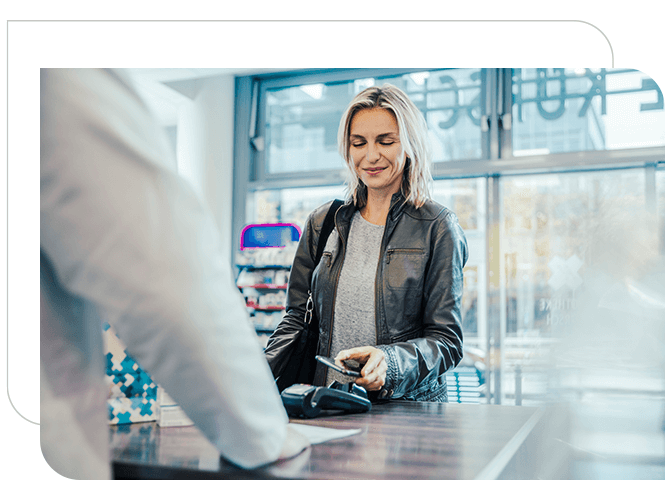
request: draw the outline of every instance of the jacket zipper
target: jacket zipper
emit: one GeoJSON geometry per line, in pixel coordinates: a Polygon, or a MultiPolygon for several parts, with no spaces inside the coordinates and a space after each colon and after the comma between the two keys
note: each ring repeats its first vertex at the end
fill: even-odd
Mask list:
{"type": "Polygon", "coordinates": [[[332,253],[330,252],[324,252],[323,256],[326,258],[326,265],[329,269],[331,267],[332,261],[332,253]]]}
{"type": "Polygon", "coordinates": [[[397,200],[389,209],[384,230],[384,233],[382,237],[382,243],[379,256],[377,272],[375,278],[375,299],[374,310],[376,330],[375,333],[375,346],[379,344],[379,335],[381,327],[378,318],[378,305],[383,300],[380,286],[379,285],[379,281],[381,273],[381,264],[383,260],[383,254],[386,248],[385,241],[389,225],[391,214],[394,208],[400,200],[397,200]]]}
{"type": "Polygon", "coordinates": [[[388,249],[386,253],[386,264],[390,264],[391,255],[396,252],[401,253],[423,253],[423,249],[388,249]]]}

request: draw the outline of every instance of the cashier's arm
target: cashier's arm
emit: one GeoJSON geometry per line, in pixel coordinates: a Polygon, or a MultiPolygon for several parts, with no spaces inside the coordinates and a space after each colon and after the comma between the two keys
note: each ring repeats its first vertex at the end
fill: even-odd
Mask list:
{"type": "Polygon", "coordinates": [[[41,75],[41,165],[40,242],[64,287],[74,294],[96,304],[115,328],[130,353],[174,399],[226,459],[244,468],[252,468],[301,452],[306,443],[288,429],[288,418],[240,294],[234,287],[230,264],[222,251],[222,244],[214,219],[189,185],[167,166],[168,149],[158,126],[120,76],[108,70],[42,70],[41,75]]]}

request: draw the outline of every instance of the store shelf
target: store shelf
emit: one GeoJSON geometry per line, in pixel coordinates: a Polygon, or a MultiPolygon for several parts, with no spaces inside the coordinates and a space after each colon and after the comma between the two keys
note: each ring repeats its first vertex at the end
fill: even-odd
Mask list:
{"type": "Polygon", "coordinates": [[[286,269],[290,269],[290,266],[277,264],[262,265],[240,264],[236,264],[239,269],[258,270],[286,269]]]}
{"type": "Polygon", "coordinates": [[[293,224],[263,224],[249,225],[243,229],[240,242],[240,251],[236,257],[236,265],[238,269],[237,286],[244,297],[252,324],[259,336],[272,334],[284,315],[289,276],[300,234],[299,228],[293,224]]]}

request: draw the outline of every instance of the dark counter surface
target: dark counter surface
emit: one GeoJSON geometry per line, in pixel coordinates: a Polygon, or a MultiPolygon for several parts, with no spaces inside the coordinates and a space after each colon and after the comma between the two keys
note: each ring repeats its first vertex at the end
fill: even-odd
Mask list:
{"type": "Polygon", "coordinates": [[[293,459],[250,471],[244,471],[219,458],[218,452],[195,427],[160,427],[154,422],[110,427],[110,444],[115,478],[214,479],[263,479],[286,478],[323,479],[483,479],[532,477],[532,452],[544,410],[529,407],[393,401],[389,403],[376,405],[367,413],[346,415],[334,413],[307,420],[291,419],[296,423],[342,429],[360,428],[361,432],[356,435],[315,445],[293,459]]]}

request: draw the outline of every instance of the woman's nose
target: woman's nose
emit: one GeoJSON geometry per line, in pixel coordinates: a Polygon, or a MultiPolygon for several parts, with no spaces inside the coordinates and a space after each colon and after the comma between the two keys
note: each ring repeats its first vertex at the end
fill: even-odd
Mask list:
{"type": "Polygon", "coordinates": [[[367,150],[366,158],[369,162],[373,162],[379,159],[380,155],[379,149],[378,148],[376,144],[369,144],[367,150]]]}

